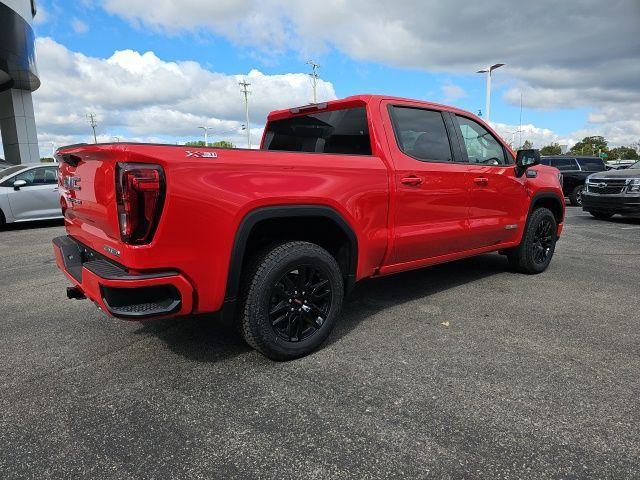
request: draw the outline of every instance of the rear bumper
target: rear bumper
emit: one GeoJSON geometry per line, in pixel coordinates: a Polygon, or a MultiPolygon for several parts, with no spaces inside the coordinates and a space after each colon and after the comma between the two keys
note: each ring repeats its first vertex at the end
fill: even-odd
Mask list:
{"type": "Polygon", "coordinates": [[[588,211],[595,211],[609,213],[627,214],[634,215],[640,214],[640,195],[628,195],[624,194],[618,195],[606,195],[592,194],[585,192],[582,197],[583,210],[588,211]]]}
{"type": "Polygon", "coordinates": [[[102,309],[114,317],[137,320],[190,314],[193,308],[193,287],[179,272],[171,270],[137,273],[132,272],[106,258],[67,235],[53,239],[56,263],[74,285],[88,298],[93,301],[102,309]]]}

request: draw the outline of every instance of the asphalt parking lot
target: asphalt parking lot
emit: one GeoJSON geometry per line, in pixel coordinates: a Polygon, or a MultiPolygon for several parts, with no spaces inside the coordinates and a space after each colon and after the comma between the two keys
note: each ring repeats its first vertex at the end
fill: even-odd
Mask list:
{"type": "Polygon", "coordinates": [[[242,344],[228,329],[205,318],[174,319],[143,324],[108,319],[90,303],[65,300],[66,279],[55,268],[49,239],[64,232],[59,223],[0,230],[0,343],[0,478],[452,478],[640,478],[640,221],[624,220],[601,222],[570,206],[565,231],[549,271],[534,277],[508,272],[504,258],[493,254],[361,284],[347,303],[341,323],[324,349],[302,360],[274,364],[242,344]]]}

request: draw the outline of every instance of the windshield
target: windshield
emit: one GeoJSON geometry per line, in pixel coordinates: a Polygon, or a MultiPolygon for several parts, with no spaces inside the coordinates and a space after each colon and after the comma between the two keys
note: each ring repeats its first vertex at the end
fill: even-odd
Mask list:
{"type": "Polygon", "coordinates": [[[15,165],[17,166],[13,166],[2,169],[0,169],[0,179],[4,178],[18,172],[26,167],[23,165],[15,165]]]}

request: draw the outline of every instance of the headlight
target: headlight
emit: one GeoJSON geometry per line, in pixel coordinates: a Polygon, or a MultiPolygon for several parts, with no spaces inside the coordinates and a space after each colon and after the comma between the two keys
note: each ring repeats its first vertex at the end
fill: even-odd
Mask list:
{"type": "Polygon", "coordinates": [[[629,184],[627,192],[634,193],[640,192],[640,179],[636,178],[638,179],[632,179],[629,184]]]}

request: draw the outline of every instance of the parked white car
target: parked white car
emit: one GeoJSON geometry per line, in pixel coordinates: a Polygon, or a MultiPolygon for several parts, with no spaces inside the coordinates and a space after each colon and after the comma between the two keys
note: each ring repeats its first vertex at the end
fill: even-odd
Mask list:
{"type": "Polygon", "coordinates": [[[0,170],[0,224],[18,222],[62,218],[58,188],[58,164],[39,164],[24,164],[12,166],[0,170]]]}

